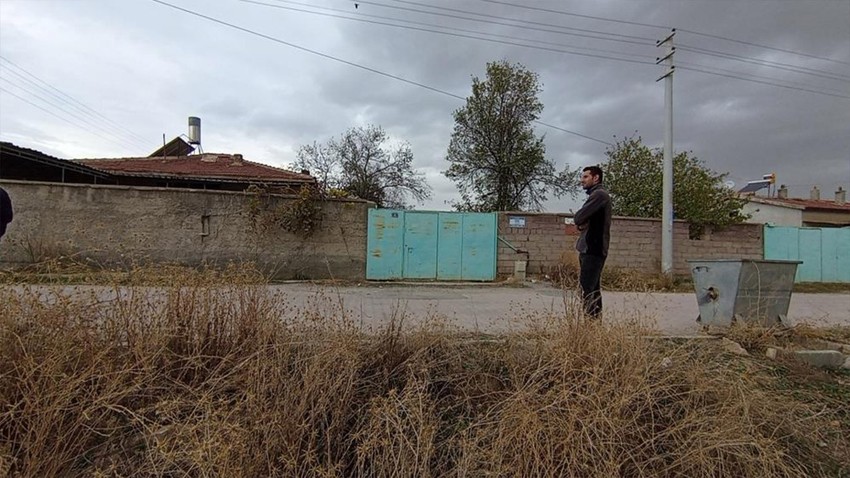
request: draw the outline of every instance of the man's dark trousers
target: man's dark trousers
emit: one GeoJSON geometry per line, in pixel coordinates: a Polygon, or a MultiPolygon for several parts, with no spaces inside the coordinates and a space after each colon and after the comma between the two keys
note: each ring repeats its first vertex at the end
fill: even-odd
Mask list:
{"type": "Polygon", "coordinates": [[[585,314],[589,317],[597,319],[601,315],[602,307],[601,284],[601,275],[606,257],[590,254],[579,254],[580,272],[579,280],[582,291],[582,299],[585,314]]]}

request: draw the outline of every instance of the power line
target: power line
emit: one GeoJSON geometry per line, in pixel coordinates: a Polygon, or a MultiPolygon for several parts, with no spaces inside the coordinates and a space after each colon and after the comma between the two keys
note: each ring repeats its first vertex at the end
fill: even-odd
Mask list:
{"type": "MultiPolygon", "coordinates": [[[[740,75],[774,81],[781,81],[776,78],[768,76],[749,73],[743,73],[738,71],[730,70],[713,66],[709,66],[696,63],[678,61],[677,64],[707,69],[724,72],[736,75],[740,75]]],[[[780,80],[784,83],[799,86],[805,88],[811,86],[806,83],[796,82],[785,80],[780,80]]],[[[844,91],[830,88],[819,87],[819,91],[827,91],[843,95],[844,91]]]]}
{"type": "MultiPolygon", "coordinates": [[[[841,81],[842,75],[810,68],[786,64],[715,51],[702,48],[683,45],[681,49],[728,58],[751,63],[768,66],[779,69],[841,81]]],[[[545,29],[531,28],[509,23],[487,21],[471,18],[448,14],[442,14],[405,7],[389,5],[372,1],[364,0],[357,3],[373,5],[388,8],[392,8],[426,14],[494,24],[519,28],[527,28],[532,30],[563,34],[570,34],[545,29]]],[[[479,16],[532,24],[538,24],[560,28],[572,28],[562,26],[515,19],[444,7],[429,5],[424,3],[408,0],[390,0],[400,3],[422,6],[438,10],[465,13],[479,16]]],[[[571,34],[578,36],[584,36],[590,38],[644,45],[646,43],[587,35],[571,34]]],[[[593,16],[594,19],[624,23],[639,23],[593,16]]],[[[618,35],[595,30],[583,30],[605,35],[618,35]]],[[[627,35],[619,35],[624,37],[642,39],[651,41],[652,39],[627,35]]],[[[659,25],[641,24],[641,26],[657,28],[663,28],[659,25]]],[[[514,5],[521,9],[525,6],[514,5]]],[[[498,3],[507,4],[507,2],[495,2],[498,3]]],[[[534,10],[538,7],[528,7],[534,10]]],[[[573,15],[568,12],[561,13],[573,15]]]]}
{"type": "MultiPolygon", "coordinates": [[[[4,61],[21,71],[25,74],[51,89],[57,92],[63,97],[74,103],[71,103],[63,99],[62,101],[69,105],[74,106],[82,112],[81,108],[91,113],[84,114],[93,114],[99,117],[117,129],[122,130],[132,137],[146,145],[148,140],[130,130],[125,128],[92,108],[79,101],[73,97],[43,80],[19,65],[0,55],[0,60],[4,61]],[[75,106],[75,104],[80,106],[75,106]]],[[[8,70],[20,77],[21,75],[12,70],[8,70]]],[[[53,96],[59,98],[59,96],[51,94],[53,96]]]]}
{"type": "MultiPolygon", "coordinates": [[[[348,17],[340,15],[336,15],[265,3],[254,0],[240,0],[244,2],[269,7],[343,19],[413,30],[479,40],[548,51],[621,61],[651,65],[655,65],[655,62],[644,62],[637,60],[624,59],[598,55],[594,55],[562,50],[495,40],[467,35],[461,35],[421,28],[407,27],[407,26],[348,17]]],[[[735,71],[689,63],[682,63],[701,68],[708,68],[735,74],[743,74],[735,71]]],[[[745,75],[770,80],[781,81],[775,78],[757,75],[744,74],[745,75]]],[[[410,22],[417,24],[452,29],[454,28],[419,22],[410,22]]],[[[387,18],[391,20],[406,22],[406,20],[370,15],[363,15],[374,18],[387,18]]],[[[280,3],[304,5],[306,4],[284,0],[274,0],[280,3]]],[[[457,30],[487,35],[487,33],[458,29],[457,30]]],[[[800,91],[816,91],[803,87],[800,91]]],[[[322,8],[331,11],[339,11],[341,10],[322,8]]],[[[835,90],[831,90],[837,93],[842,93],[835,90]]],[[[527,41],[535,40],[520,39],[527,41]]],[[[775,83],[764,83],[770,85],[775,83]]]]}
{"type": "Polygon", "coordinates": [[[86,112],[77,108],[73,111],[66,109],[62,104],[58,104],[52,101],[53,98],[73,108],[74,106],[53,93],[14,71],[6,68],[5,72],[11,73],[25,82],[27,88],[7,77],[0,76],[0,79],[53,107],[87,124],[87,125],[98,129],[118,140],[127,142],[131,142],[140,147],[142,143],[132,138],[124,139],[112,131],[106,130],[103,126],[96,123],[94,118],[86,112]],[[44,97],[27,87],[34,87],[38,92],[47,94],[49,98],[44,97]],[[75,111],[79,112],[84,116],[79,116],[75,111]]]}
{"type": "MultiPolygon", "coordinates": [[[[519,20],[444,7],[430,6],[413,2],[404,1],[403,3],[422,5],[439,10],[457,12],[489,18],[494,18],[513,22],[553,27],[561,30],[555,30],[524,26],[513,23],[509,23],[473,18],[406,7],[385,4],[366,0],[358,1],[359,4],[364,4],[442,17],[459,19],[484,23],[558,34],[582,37],[607,41],[611,41],[641,45],[654,45],[655,40],[651,38],[630,36],[593,30],[578,29],[557,25],[519,20]],[[616,37],[620,38],[612,38],[562,31],[566,29],[616,37]]],[[[401,2],[403,0],[393,0],[401,2]]]]}
{"type": "Polygon", "coordinates": [[[78,120],[93,128],[101,130],[105,134],[109,135],[116,141],[123,143],[127,141],[110,132],[102,130],[101,126],[95,124],[88,119],[80,116],[73,112],[66,109],[62,106],[57,104],[46,98],[22,86],[11,81],[10,79],[0,76],[0,79],[21,90],[49,105],[78,120]]]}
{"type": "Polygon", "coordinates": [[[758,83],[772,86],[813,93],[845,99],[850,99],[850,96],[836,94],[804,88],[791,86],[770,82],[746,78],[744,77],[716,72],[709,71],[691,67],[683,66],[676,69],[693,71],[708,74],[758,83]]]}
{"type": "Polygon", "coordinates": [[[555,24],[550,24],[527,20],[518,19],[487,14],[470,11],[432,5],[425,3],[408,0],[389,0],[399,3],[414,5],[435,9],[475,15],[487,18],[491,18],[503,20],[508,20],[533,25],[537,25],[590,33],[603,34],[617,37],[648,41],[653,41],[652,38],[616,33],[605,32],[597,30],[584,29],[575,27],[571,27],[555,24]]]}
{"type": "Polygon", "coordinates": [[[478,0],[480,1],[493,4],[499,4],[519,8],[563,15],[617,23],[624,24],[647,27],[663,29],[669,30],[672,27],[659,25],[623,20],[609,18],[575,13],[551,9],[530,6],[495,0],[478,0]]]}
{"type": "MultiPolygon", "coordinates": [[[[162,0],[149,0],[151,1],[200,18],[259,37],[277,43],[357,68],[405,83],[429,90],[430,91],[464,101],[466,98],[449,92],[369,67],[314,50],[289,42],[243,27],[203,14],[171,4],[162,0]]],[[[611,145],[611,143],[576,132],[540,122],[538,123],[558,130],[607,145],[611,145]]]]}
{"type": "Polygon", "coordinates": [[[679,29],[679,31],[710,38],[719,39],[745,45],[752,46],[806,57],[835,63],[839,64],[850,65],[850,62],[847,62],[800,52],[759,44],[727,37],[700,32],[686,29],[679,29]]]}
{"type": "MultiPolygon", "coordinates": [[[[646,55],[607,49],[584,47],[521,37],[491,33],[474,30],[470,30],[425,22],[421,22],[398,18],[367,14],[345,10],[326,7],[322,7],[289,0],[273,0],[279,3],[308,7],[316,9],[353,15],[357,17],[372,18],[428,27],[437,28],[465,33],[475,34],[545,45],[549,45],[567,48],[574,48],[580,50],[584,50],[655,59],[655,55],[646,55]]],[[[253,0],[240,0],[244,2],[296,11],[305,12],[304,10],[297,9],[263,3],[253,0]]],[[[349,20],[364,21],[356,18],[330,15],[325,15],[349,20]]],[[[306,13],[322,15],[320,12],[306,11],[306,13]]],[[[380,22],[373,22],[378,24],[387,25],[380,22]]],[[[401,27],[400,25],[389,25],[401,27]]],[[[528,45],[521,45],[528,47],[528,45]]]]}
{"type": "Polygon", "coordinates": [[[43,111],[84,131],[108,141],[119,144],[123,147],[126,147],[126,145],[104,136],[94,131],[89,130],[83,127],[40,106],[0,86],[0,91],[4,92],[22,101],[43,111]]]}
{"type": "MultiPolygon", "coordinates": [[[[519,8],[582,18],[647,27],[669,29],[672,27],[668,26],[622,20],[604,17],[580,14],[559,10],[549,9],[496,0],[478,0],[480,1],[493,4],[499,4],[519,8]]],[[[801,52],[769,46],[757,43],[736,39],[719,35],[681,28],[677,28],[678,31],[700,36],[717,39],[760,48],[831,62],[850,66],[850,62],[847,62],[801,52]]]]}
{"type": "Polygon", "coordinates": [[[850,82],[850,76],[846,76],[818,70],[766,60],[756,59],[738,55],[697,47],[685,45],[680,45],[678,49],[691,52],[753,64],[797,73],[810,75],[842,82],[850,82]]]}
{"type": "Polygon", "coordinates": [[[559,127],[539,120],[535,120],[534,122],[543,126],[545,126],[559,131],[568,133],[603,144],[610,146],[615,146],[612,143],[589,136],[559,127]]]}
{"type": "MultiPolygon", "coordinates": [[[[269,7],[317,15],[343,19],[404,29],[477,40],[546,51],[619,61],[641,64],[651,65],[655,65],[655,62],[637,60],[585,53],[567,50],[531,45],[469,35],[408,26],[370,20],[349,17],[325,13],[311,11],[278,5],[270,4],[254,0],[241,0],[242,2],[269,7]]],[[[618,54],[627,55],[626,53],[615,52],[618,54]]]]}
{"type": "Polygon", "coordinates": [[[346,60],[289,42],[246,28],[221,20],[159,0],[149,0],[151,1],[189,14],[201,18],[262,38],[328,59],[403,82],[455,98],[464,100],[465,98],[414,81],[346,60]]]}

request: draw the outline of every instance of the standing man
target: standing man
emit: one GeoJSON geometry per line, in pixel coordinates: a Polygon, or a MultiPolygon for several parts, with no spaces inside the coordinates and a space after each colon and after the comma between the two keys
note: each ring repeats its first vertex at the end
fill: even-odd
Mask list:
{"type": "Polygon", "coordinates": [[[7,192],[0,186],[0,239],[5,234],[7,225],[12,221],[13,214],[11,200],[7,192]]]}
{"type": "Polygon", "coordinates": [[[601,284],[601,274],[607,256],[609,244],[612,209],[610,197],[602,182],[603,178],[603,170],[597,166],[590,166],[583,169],[580,181],[588,196],[583,206],[575,213],[574,221],[580,232],[576,247],[579,253],[580,273],[579,281],[582,291],[582,299],[585,315],[591,318],[599,319],[602,309],[601,284]]]}

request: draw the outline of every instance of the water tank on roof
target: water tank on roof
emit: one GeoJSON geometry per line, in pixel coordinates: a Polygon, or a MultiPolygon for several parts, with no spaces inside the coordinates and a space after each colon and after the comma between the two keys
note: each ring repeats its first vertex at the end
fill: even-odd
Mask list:
{"type": "Polygon", "coordinates": [[[201,121],[199,117],[188,117],[188,133],[189,143],[193,145],[199,145],[201,142],[201,121]]]}

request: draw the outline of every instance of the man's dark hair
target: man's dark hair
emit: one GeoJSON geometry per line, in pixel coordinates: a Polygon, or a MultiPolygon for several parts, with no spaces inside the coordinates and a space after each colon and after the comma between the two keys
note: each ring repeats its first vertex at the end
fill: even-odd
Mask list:
{"type": "Polygon", "coordinates": [[[603,180],[603,173],[602,169],[598,166],[587,166],[589,167],[585,167],[582,171],[588,171],[590,172],[592,176],[599,176],[599,180],[600,184],[603,180]]]}

